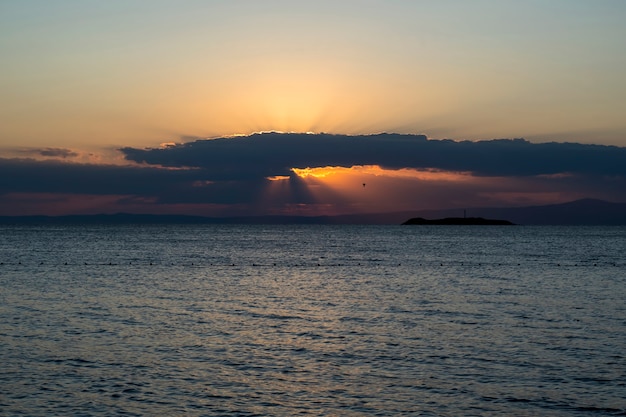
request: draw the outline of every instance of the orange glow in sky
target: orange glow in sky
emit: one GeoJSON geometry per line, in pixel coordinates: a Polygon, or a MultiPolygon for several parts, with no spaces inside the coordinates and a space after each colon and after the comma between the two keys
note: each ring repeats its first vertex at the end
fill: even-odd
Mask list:
{"type": "Polygon", "coordinates": [[[280,202],[289,208],[289,214],[305,215],[310,214],[324,214],[331,215],[356,212],[367,213],[408,210],[412,209],[419,203],[420,207],[428,206],[423,199],[434,202],[432,187],[455,187],[463,183],[476,183],[480,180],[467,173],[448,172],[431,170],[399,169],[394,170],[373,165],[345,167],[337,166],[292,168],[294,175],[290,177],[282,176],[272,177],[264,196],[265,201],[280,202]],[[309,203],[289,206],[288,196],[294,193],[309,198],[309,203]]]}
{"type": "Polygon", "coordinates": [[[434,138],[475,139],[522,137],[533,140],[582,141],[595,143],[624,144],[624,120],[626,55],[622,53],[626,27],[623,23],[626,3],[559,0],[552,2],[460,2],[453,7],[446,2],[363,2],[358,0],[301,2],[286,1],[198,2],[151,2],[149,9],[134,2],[79,2],[60,0],[53,2],[2,2],[0,17],[0,92],[0,155],[15,147],[60,147],[95,152],[122,146],[150,147],[188,137],[217,137],[263,130],[368,134],[379,132],[422,133],[434,138]]]}
{"type": "Polygon", "coordinates": [[[314,177],[318,179],[327,178],[331,180],[343,175],[354,176],[360,175],[367,176],[417,179],[428,181],[458,181],[467,180],[470,178],[468,173],[459,173],[434,170],[420,170],[403,168],[401,169],[385,169],[377,165],[367,165],[365,166],[355,166],[349,167],[333,166],[308,168],[292,168],[293,172],[302,178],[314,177]]]}
{"type": "Polygon", "coordinates": [[[455,172],[431,170],[399,169],[395,170],[373,165],[345,167],[337,166],[292,168],[293,175],[272,177],[262,195],[260,208],[283,207],[272,214],[311,215],[333,215],[355,213],[373,213],[410,211],[416,208],[425,209],[432,209],[444,207],[480,207],[498,202],[513,205],[545,204],[585,197],[572,191],[556,192],[548,187],[542,188],[530,178],[481,177],[464,172],[455,172]],[[290,196],[298,195],[298,202],[291,203],[290,196]],[[511,189],[519,190],[511,193],[511,189]]]}
{"type": "MultiPolygon", "coordinates": [[[[199,153],[195,175],[164,175],[162,171],[187,169],[177,163],[198,139],[220,139],[266,131],[358,136],[395,133],[461,142],[525,137],[530,143],[558,142],[626,146],[626,56],[624,52],[626,1],[552,0],[548,2],[456,1],[268,0],[148,2],[56,0],[52,1],[0,1],[0,168],[5,167],[6,186],[0,190],[0,209],[14,203],[14,212],[25,212],[27,203],[37,210],[61,213],[61,206],[47,197],[58,192],[67,200],[67,211],[114,210],[155,212],[164,208],[207,215],[234,214],[230,207],[262,213],[329,214],[394,211],[421,208],[537,203],[537,198],[560,200],[581,196],[613,197],[614,182],[603,181],[604,191],[548,171],[552,178],[492,177],[434,170],[394,169],[383,166],[305,166],[309,164],[388,164],[394,166],[469,169],[466,165],[413,163],[408,153],[400,164],[396,160],[380,158],[318,158],[304,148],[269,168],[247,173],[246,164],[256,157],[261,168],[273,157],[235,149],[223,173],[204,165],[199,153]],[[150,150],[155,162],[130,157],[124,150],[150,150]],[[172,189],[154,187],[150,174],[172,180],[172,189]],[[53,174],[68,179],[49,186],[38,179],[53,174]],[[83,178],[66,172],[89,172],[94,182],[69,181],[83,178]],[[128,200],[135,193],[153,200],[128,200]],[[119,171],[137,181],[120,181],[119,171]],[[73,196],[87,194],[83,203],[73,196]],[[141,167],[162,168],[158,173],[141,167]]],[[[322,153],[330,155],[336,150],[328,146],[322,153]]]]}

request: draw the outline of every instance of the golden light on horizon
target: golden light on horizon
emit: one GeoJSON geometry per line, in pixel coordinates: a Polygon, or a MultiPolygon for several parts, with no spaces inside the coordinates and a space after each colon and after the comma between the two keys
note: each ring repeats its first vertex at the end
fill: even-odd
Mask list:
{"type": "Polygon", "coordinates": [[[355,174],[383,177],[405,178],[428,181],[461,181],[468,180],[472,177],[470,173],[435,170],[426,169],[422,170],[408,168],[392,169],[387,169],[377,165],[357,165],[349,167],[336,166],[296,168],[291,169],[295,174],[302,178],[306,178],[311,177],[321,179],[338,175],[357,175],[355,174]]]}
{"type": "Polygon", "coordinates": [[[281,214],[305,215],[317,214],[334,215],[352,213],[368,213],[414,209],[419,204],[424,204],[424,197],[432,201],[433,190],[445,188],[476,184],[479,180],[470,173],[432,170],[419,170],[406,168],[396,169],[383,168],[377,165],[350,166],[335,166],[292,168],[293,175],[289,176],[281,175],[268,178],[268,185],[263,197],[263,204],[282,202],[286,208],[281,214]],[[290,199],[297,195],[295,201],[290,199]],[[299,201],[304,197],[306,202],[299,201]]]}
{"type": "Polygon", "coordinates": [[[312,177],[317,178],[323,178],[333,174],[335,174],[352,170],[352,168],[347,168],[338,166],[336,167],[323,167],[309,168],[311,167],[303,168],[293,168],[290,170],[297,175],[302,178],[312,177]]]}
{"type": "Polygon", "coordinates": [[[265,177],[270,181],[278,181],[289,180],[290,178],[289,176],[277,175],[278,176],[265,177]]]}

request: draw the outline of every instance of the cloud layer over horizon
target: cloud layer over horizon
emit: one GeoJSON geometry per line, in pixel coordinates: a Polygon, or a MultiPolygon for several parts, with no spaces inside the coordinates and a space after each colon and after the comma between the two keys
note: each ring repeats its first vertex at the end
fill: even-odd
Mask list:
{"type": "Polygon", "coordinates": [[[179,168],[188,167],[201,168],[216,178],[254,178],[260,176],[290,175],[291,168],[334,166],[378,165],[390,169],[412,168],[472,173],[481,176],[523,176],[567,173],[591,175],[626,175],[626,148],[613,146],[570,143],[532,143],[523,139],[500,139],[480,141],[461,141],[429,139],[424,135],[390,134],[386,133],[371,135],[347,135],[288,133],[269,132],[230,138],[203,139],[159,148],[142,149],[127,147],[119,149],[128,161],[179,168]]]}
{"type": "Polygon", "coordinates": [[[54,214],[63,214],[62,199],[67,198],[66,212],[92,213],[117,211],[166,212],[213,215],[290,213],[295,214],[331,214],[353,212],[377,212],[397,210],[489,205],[498,206],[559,202],[586,197],[626,202],[626,148],[612,146],[571,143],[534,143],[521,139],[504,139],[477,141],[432,140],[423,135],[382,134],[353,136],[324,134],[277,133],[272,132],[238,137],[202,139],[156,148],[120,148],[126,160],[137,164],[123,166],[67,163],[71,150],[52,149],[38,154],[61,159],[39,161],[32,159],[0,159],[0,190],[1,214],[45,214],[52,194],[60,197],[54,214]],[[326,178],[300,178],[292,168],[343,167],[347,169],[326,178]],[[94,204],[86,206],[80,196],[91,196],[94,204]],[[366,194],[360,183],[368,184],[366,194]],[[277,177],[286,178],[281,181],[269,181],[277,177]],[[352,167],[366,167],[358,170],[346,170],[352,167]],[[375,172],[367,167],[382,167],[375,172]]]}

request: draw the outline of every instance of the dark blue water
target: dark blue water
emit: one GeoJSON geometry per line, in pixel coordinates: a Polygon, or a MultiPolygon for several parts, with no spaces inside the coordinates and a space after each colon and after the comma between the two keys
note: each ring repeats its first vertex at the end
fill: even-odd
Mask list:
{"type": "Polygon", "coordinates": [[[292,416],[296,415],[381,416],[404,415],[444,416],[495,415],[536,416],[626,415],[626,228],[571,227],[287,226],[0,226],[0,415],[58,416],[171,415],[202,416],[292,416]]]}

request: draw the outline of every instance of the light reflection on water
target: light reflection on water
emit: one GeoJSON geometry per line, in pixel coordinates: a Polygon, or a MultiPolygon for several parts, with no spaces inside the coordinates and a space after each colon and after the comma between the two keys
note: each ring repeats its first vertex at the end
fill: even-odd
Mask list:
{"type": "Polygon", "coordinates": [[[626,323],[625,228],[515,228],[260,226],[94,226],[90,227],[3,227],[0,244],[0,336],[3,371],[0,375],[0,415],[30,415],[364,415],[624,415],[626,323]]]}

